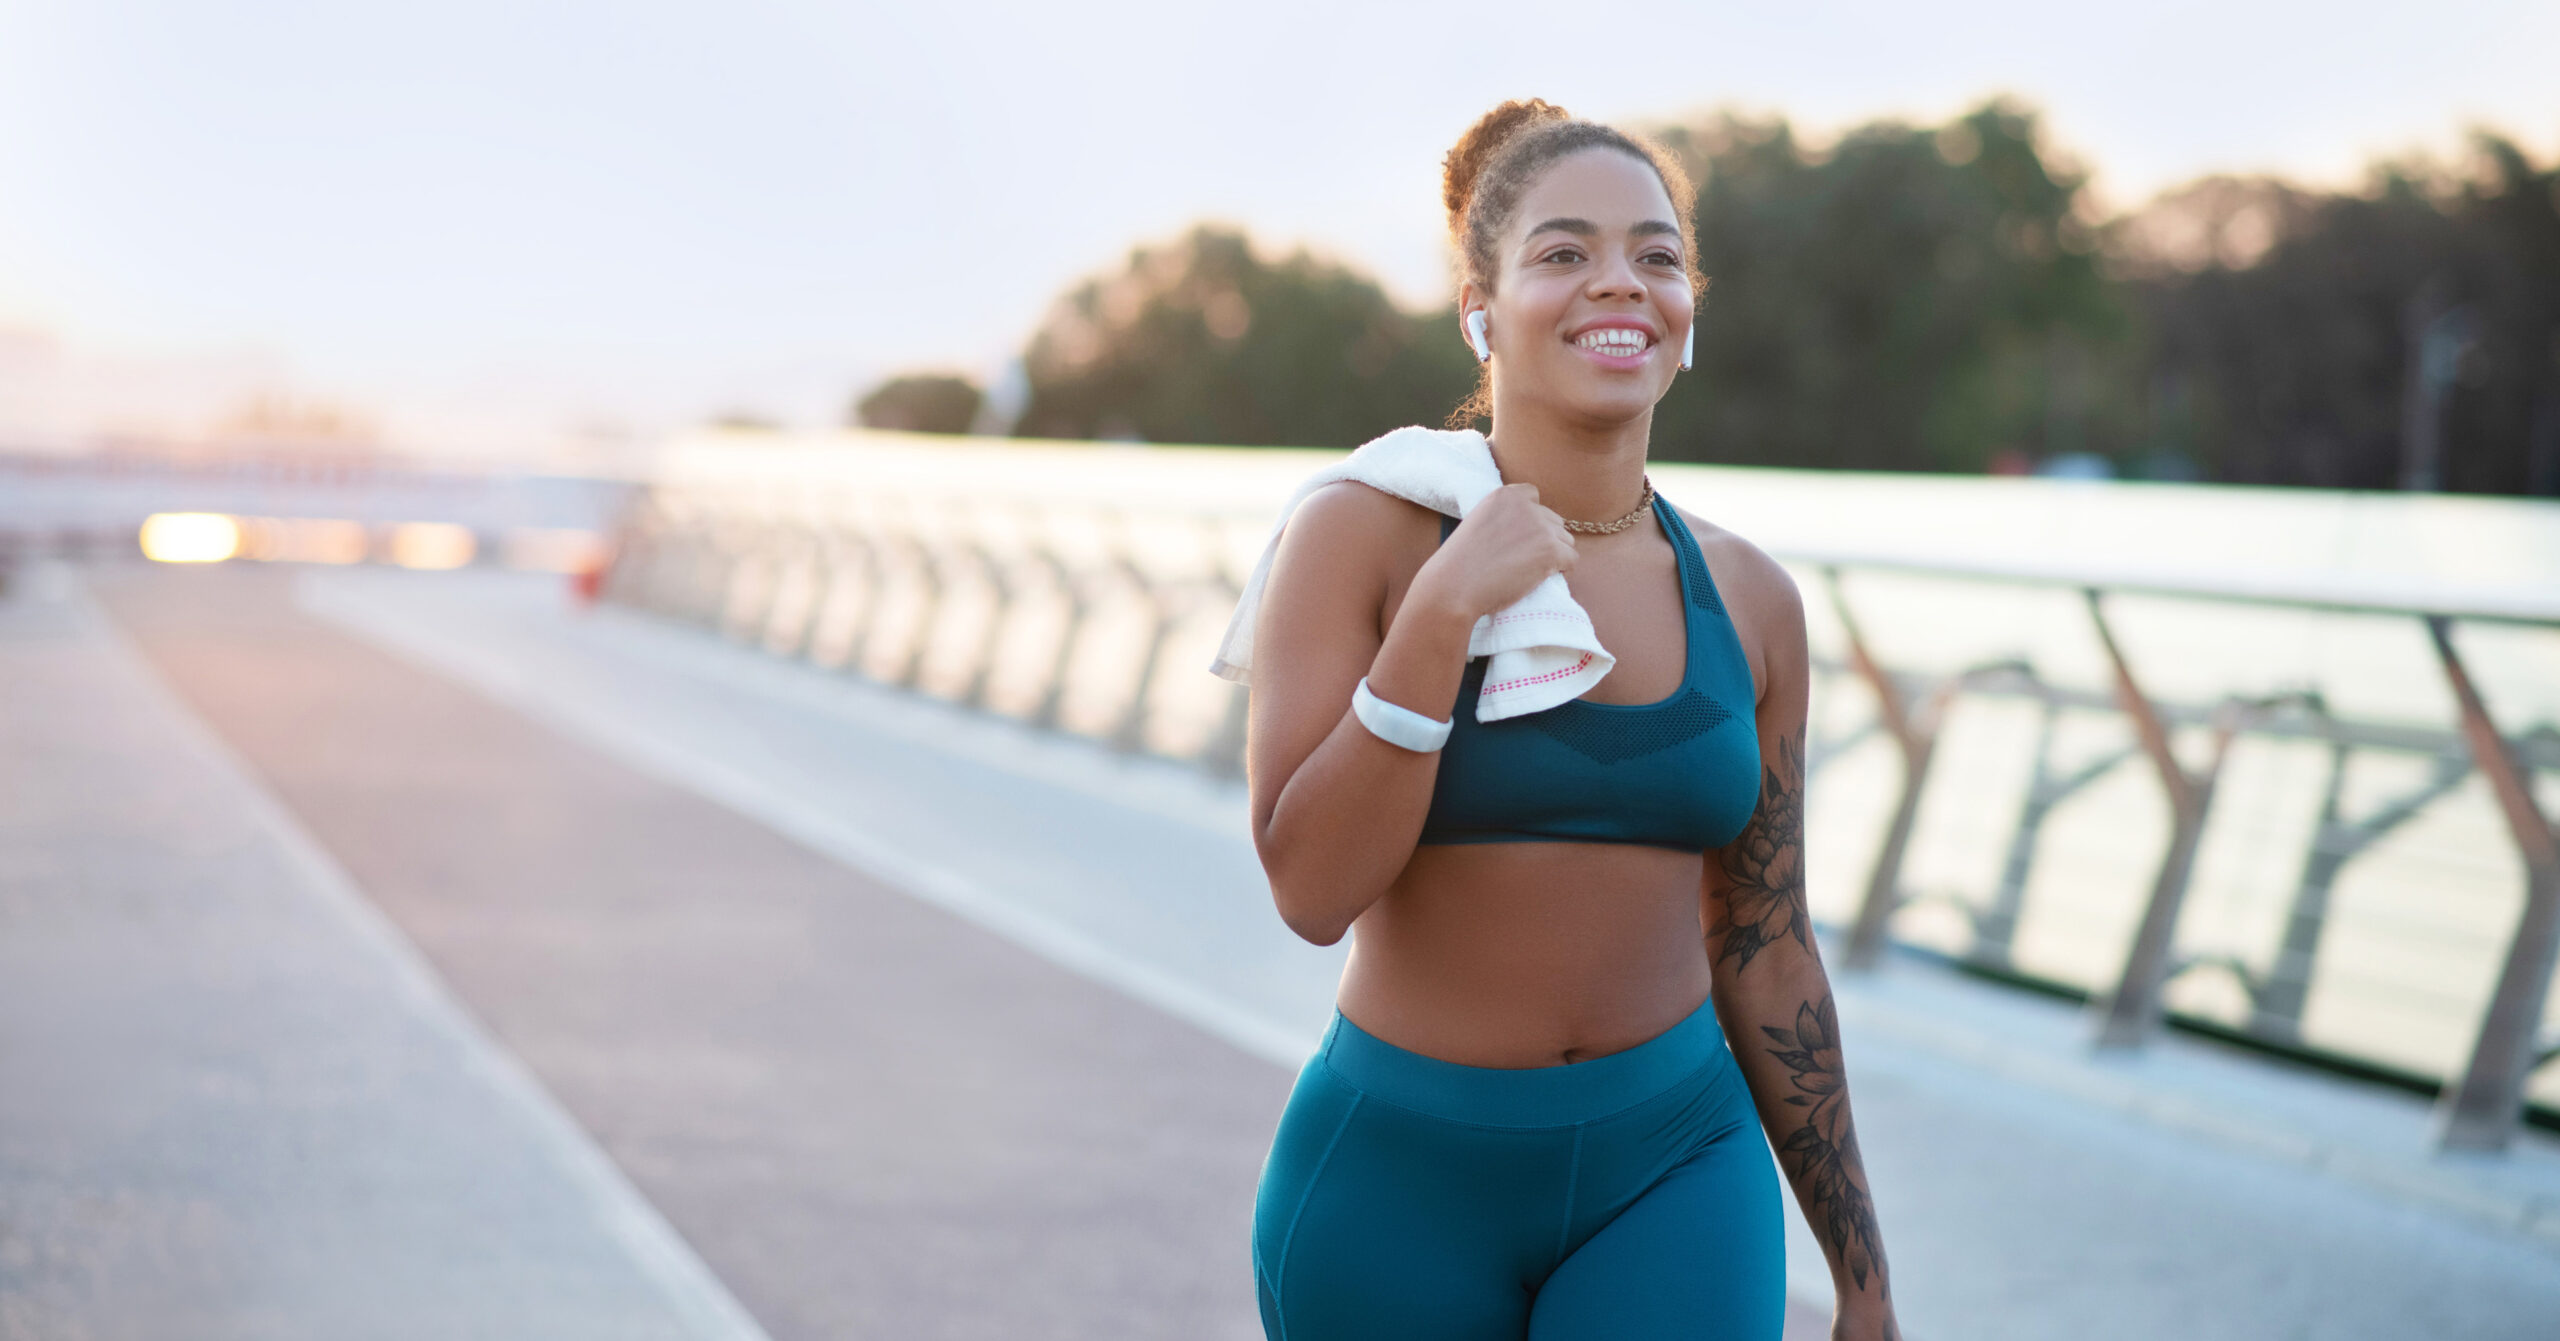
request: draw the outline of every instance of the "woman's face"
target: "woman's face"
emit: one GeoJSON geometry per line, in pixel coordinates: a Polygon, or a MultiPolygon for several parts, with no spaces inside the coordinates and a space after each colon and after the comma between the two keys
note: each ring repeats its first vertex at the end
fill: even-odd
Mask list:
{"type": "Polygon", "coordinates": [[[1559,160],[1530,185],[1498,252],[1494,294],[1486,295],[1467,287],[1461,305],[1487,308],[1497,404],[1524,398],[1586,423],[1619,424],[1647,413],[1671,385],[1694,313],[1676,213],[1658,176],[1648,165],[1617,149],[1588,149],[1559,160]]]}

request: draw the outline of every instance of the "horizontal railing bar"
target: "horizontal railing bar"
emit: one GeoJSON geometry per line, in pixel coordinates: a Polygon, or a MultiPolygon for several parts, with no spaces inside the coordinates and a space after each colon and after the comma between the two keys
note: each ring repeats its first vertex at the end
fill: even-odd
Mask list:
{"type": "Polygon", "coordinates": [[[2432,615],[2468,621],[2560,628],[2560,588],[2476,590],[2447,599],[2433,593],[2446,584],[2430,582],[2428,591],[2408,590],[2409,583],[2353,583],[2302,576],[2237,577],[2221,569],[2209,574],[2178,570],[2034,563],[1987,559],[1925,558],[1839,550],[1773,547],[1770,552],[1781,561],[1831,568],[1893,572],[1991,582],[2078,589],[2099,588],[2109,592],[2288,607],[2326,612],[2401,617],[2432,615]]]}
{"type": "MultiPolygon", "coordinates": [[[[2310,740],[2421,754],[2441,754],[2463,747],[2462,735],[2453,729],[2371,722],[2297,710],[2243,724],[2241,735],[2294,740],[2310,740]]],[[[2015,678],[1963,688],[1962,696],[2035,700],[2112,717],[2121,716],[2111,692],[2015,678]]],[[[2510,749],[2519,762],[2536,768],[2560,770],[2560,732],[2545,723],[2510,739],[2510,749]]],[[[2210,705],[2159,703],[2160,717],[2176,726],[2210,726],[2215,709],[2210,705]]],[[[1817,654],[1811,658],[1812,667],[1826,674],[1845,677],[1856,675],[1847,660],[1817,654]]],[[[1892,670],[1895,680],[1911,693],[1936,682],[1938,675],[1892,670]]]]}

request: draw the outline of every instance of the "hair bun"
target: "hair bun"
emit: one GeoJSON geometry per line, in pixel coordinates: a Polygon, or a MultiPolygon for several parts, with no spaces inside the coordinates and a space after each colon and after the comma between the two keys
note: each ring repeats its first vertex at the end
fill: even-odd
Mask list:
{"type": "Polygon", "coordinates": [[[1482,171],[1503,144],[1521,132],[1542,122],[1570,120],[1567,111],[1542,99],[1507,100],[1478,119],[1443,158],[1444,201],[1453,235],[1464,236],[1466,213],[1482,171]]]}

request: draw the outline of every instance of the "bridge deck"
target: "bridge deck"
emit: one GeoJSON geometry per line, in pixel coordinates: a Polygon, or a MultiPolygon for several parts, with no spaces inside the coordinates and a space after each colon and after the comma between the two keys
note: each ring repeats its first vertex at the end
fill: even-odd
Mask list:
{"type": "MultiPolygon", "coordinates": [[[[90,770],[83,843],[49,810],[10,838],[53,876],[0,903],[0,1199],[54,1267],[0,1271],[0,1318],[79,1318],[114,1280],[165,1279],[201,1316],[291,1318],[309,1335],[345,1333],[350,1281],[402,1278],[421,1318],[462,1318],[455,1274],[500,1259],[524,1308],[598,1308],[588,1335],[718,1335],[728,1290],[772,1336],[1254,1336],[1242,1235],[1253,1176],[1295,1058],[1322,1019],[1336,958],[1291,941],[1262,898],[1236,796],[1190,776],[885,694],[623,614],[567,611],[552,584],[472,575],[99,570],[90,582],[121,638],[69,588],[0,605],[16,692],[0,696],[0,789],[90,770]],[[104,1195],[175,1226],[211,1213],[257,1229],[233,1258],[121,1241],[84,1206],[104,1195]],[[321,916],[309,866],[247,864],[255,831],[286,850],[305,832],[361,889],[360,911],[321,916]],[[251,1135],[317,1112],[337,1135],[272,1152],[251,1135]],[[202,816],[257,809],[270,792],[282,809],[207,839],[202,816]],[[278,966],[253,983],[216,982],[248,947],[278,966]],[[168,1118],[149,1132],[101,1120],[141,1104],[168,1118]],[[112,1062],[113,1083],[64,1084],[86,1062],[112,1062]],[[387,1197],[367,1171],[387,1162],[412,1175],[387,1197]],[[348,932],[378,907],[400,936],[348,932]],[[434,968],[398,989],[406,945],[434,968]],[[668,1245],[661,1213],[720,1282],[668,1245]],[[540,1086],[497,1083],[517,1058],[540,1086]]],[[[2430,1158],[2423,1104],[2169,1039],[2136,1060],[2092,1061],[2074,1011],[1899,963],[1837,986],[1865,1144],[1911,1336],[2542,1336],[2560,1312],[2560,1145],[2535,1135],[2503,1162],[2430,1158]]],[[[1811,1303],[1828,1290],[1809,1238],[1792,1228],[1790,1280],[1811,1303]]]]}

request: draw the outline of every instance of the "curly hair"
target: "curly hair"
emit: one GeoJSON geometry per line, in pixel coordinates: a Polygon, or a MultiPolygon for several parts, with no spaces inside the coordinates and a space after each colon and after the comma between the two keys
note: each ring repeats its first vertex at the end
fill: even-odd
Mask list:
{"type": "MultiPolygon", "coordinates": [[[[1654,170],[1673,206],[1681,238],[1683,265],[1694,296],[1703,297],[1707,279],[1697,270],[1694,220],[1696,193],[1678,159],[1657,144],[1606,125],[1576,119],[1559,106],[1535,99],[1505,101],[1481,117],[1443,158],[1443,196],[1452,240],[1467,279],[1485,294],[1493,293],[1498,241],[1518,211],[1523,196],[1545,167],[1586,149],[1605,148],[1626,154],[1654,170]]],[[[1491,414],[1489,370],[1480,374],[1474,394],[1450,415],[1450,426],[1465,426],[1491,414]]]]}

